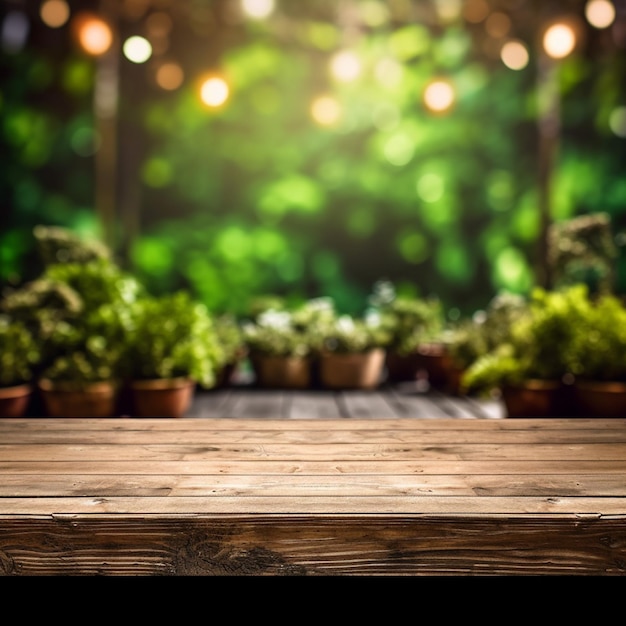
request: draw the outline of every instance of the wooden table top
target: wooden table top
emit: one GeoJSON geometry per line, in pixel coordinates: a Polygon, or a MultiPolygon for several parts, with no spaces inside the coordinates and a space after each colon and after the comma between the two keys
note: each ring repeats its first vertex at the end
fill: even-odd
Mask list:
{"type": "Polygon", "coordinates": [[[220,575],[331,574],[626,574],[626,418],[516,419],[236,419],[186,418],[18,418],[0,420],[0,574],[216,574],[220,575]]]}

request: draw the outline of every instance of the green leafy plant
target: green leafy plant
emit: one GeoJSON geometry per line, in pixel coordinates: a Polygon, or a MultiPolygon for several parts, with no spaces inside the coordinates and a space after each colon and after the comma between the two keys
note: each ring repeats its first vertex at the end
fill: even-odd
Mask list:
{"type": "Polygon", "coordinates": [[[564,289],[552,291],[536,288],[532,293],[528,308],[513,319],[507,333],[500,337],[500,343],[474,361],[464,373],[461,379],[461,386],[467,393],[483,393],[508,385],[513,385],[529,379],[563,380],[573,376],[572,365],[576,336],[580,333],[590,302],[586,285],[575,285],[564,289]]]}
{"type": "Polygon", "coordinates": [[[0,387],[9,387],[29,383],[34,377],[35,370],[40,360],[40,352],[38,343],[29,329],[22,322],[9,320],[6,316],[0,316],[0,387]]]}
{"type": "Polygon", "coordinates": [[[53,356],[41,373],[41,377],[68,387],[80,388],[89,383],[103,381],[119,381],[124,378],[127,366],[126,355],[132,324],[130,310],[119,302],[103,304],[92,310],[82,312],[75,320],[59,322],[47,338],[47,353],[53,356]]]}
{"type": "Polygon", "coordinates": [[[156,379],[167,379],[181,377],[191,378],[202,386],[209,387],[214,386],[216,369],[224,362],[225,356],[217,336],[214,321],[206,306],[194,300],[188,292],[182,291],[161,296],[147,296],[139,299],[131,305],[132,327],[126,358],[130,368],[126,373],[128,377],[135,380],[156,379]]]}
{"type": "Polygon", "coordinates": [[[386,329],[388,341],[387,348],[398,355],[405,356],[417,350],[420,345],[440,340],[445,326],[445,318],[441,301],[434,297],[429,298],[413,297],[397,294],[395,287],[390,281],[380,281],[375,284],[369,300],[373,308],[380,316],[380,325],[386,329]]]}
{"type": "Polygon", "coordinates": [[[316,350],[337,353],[361,353],[376,348],[385,348],[390,342],[390,331],[381,321],[379,315],[367,315],[362,318],[344,314],[336,316],[317,326],[315,344],[316,350]]]}
{"type": "Polygon", "coordinates": [[[312,348],[311,337],[308,326],[299,324],[292,311],[270,308],[262,312],[251,322],[245,322],[242,327],[244,340],[249,350],[251,355],[260,354],[271,356],[290,356],[305,357],[311,354],[312,348]]]}
{"type": "Polygon", "coordinates": [[[245,345],[244,334],[240,323],[234,315],[225,313],[215,317],[213,323],[215,336],[220,348],[221,353],[218,365],[223,366],[234,363],[244,357],[247,351],[247,346],[245,345]]]}
{"type": "Polygon", "coordinates": [[[568,353],[569,366],[574,376],[578,379],[598,381],[626,381],[626,309],[623,303],[618,297],[608,294],[600,297],[583,310],[578,331],[574,336],[571,349],[568,353]]]}
{"type": "Polygon", "coordinates": [[[495,349],[502,344],[508,341],[513,322],[524,314],[527,309],[527,300],[522,296],[506,292],[502,292],[492,298],[486,308],[478,311],[470,318],[464,318],[452,325],[442,335],[449,356],[456,367],[463,370],[468,367],[481,356],[495,349]]]}

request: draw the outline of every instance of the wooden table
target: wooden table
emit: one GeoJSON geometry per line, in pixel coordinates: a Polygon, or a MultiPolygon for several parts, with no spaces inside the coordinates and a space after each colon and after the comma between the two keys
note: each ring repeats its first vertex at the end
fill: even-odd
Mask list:
{"type": "Polygon", "coordinates": [[[626,419],[311,419],[115,418],[25,418],[0,420],[0,574],[9,575],[410,575],[624,575],[626,571],[626,419]]]}

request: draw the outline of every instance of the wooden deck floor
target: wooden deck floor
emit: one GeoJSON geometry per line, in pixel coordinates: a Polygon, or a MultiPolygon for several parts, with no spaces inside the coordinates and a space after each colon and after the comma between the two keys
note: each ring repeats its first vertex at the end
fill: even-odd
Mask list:
{"type": "MultiPolygon", "coordinates": [[[[626,574],[626,418],[455,419],[374,418],[374,407],[366,419],[340,417],[287,419],[263,416],[156,418],[17,418],[0,420],[0,575],[220,576],[553,575],[594,575],[617,576],[626,574]]],[[[259,395],[245,393],[256,412],[263,403],[259,395]]],[[[216,409],[207,396],[200,398],[200,412],[216,409]]],[[[236,407],[238,393],[221,395],[236,407]]]]}
{"type": "Polygon", "coordinates": [[[415,383],[399,383],[392,385],[386,385],[371,391],[344,390],[338,391],[320,390],[302,391],[277,389],[273,390],[257,388],[251,385],[238,385],[228,388],[197,393],[192,406],[187,413],[187,417],[270,418],[302,419],[307,418],[367,418],[380,419],[405,417],[429,419],[440,418],[463,418],[467,419],[484,418],[496,419],[505,417],[505,411],[500,400],[452,395],[415,383]]]}

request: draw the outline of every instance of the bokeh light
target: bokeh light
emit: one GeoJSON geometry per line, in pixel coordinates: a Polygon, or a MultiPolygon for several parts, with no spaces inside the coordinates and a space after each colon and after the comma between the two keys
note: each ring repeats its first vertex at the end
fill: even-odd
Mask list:
{"type": "Polygon", "coordinates": [[[26,42],[30,28],[29,22],[26,14],[19,11],[11,11],[5,15],[2,25],[1,37],[2,43],[2,48],[9,53],[16,53],[23,49],[26,42]]]}
{"type": "Polygon", "coordinates": [[[471,23],[479,23],[486,19],[489,14],[489,6],[486,0],[466,0],[463,7],[463,15],[466,20],[471,23]]]}
{"type": "Polygon", "coordinates": [[[556,59],[566,58],[574,49],[576,44],[576,36],[572,27],[564,23],[558,23],[549,27],[546,31],[543,38],[543,45],[544,49],[549,56],[556,59]]]}
{"type": "Polygon", "coordinates": [[[589,23],[593,26],[600,29],[607,28],[614,22],[616,15],[616,11],[613,3],[608,0],[589,0],[585,7],[585,15],[589,23]]]}
{"type": "Polygon", "coordinates": [[[274,0],[242,0],[242,8],[246,15],[255,19],[264,19],[270,16],[274,9],[274,0]]]}
{"type": "Polygon", "coordinates": [[[526,67],[529,61],[529,53],[525,44],[518,40],[513,40],[505,43],[501,50],[501,60],[509,69],[520,70],[526,67]]]}
{"type": "Polygon", "coordinates": [[[170,91],[177,89],[183,83],[184,77],[184,72],[180,65],[174,62],[166,62],[159,66],[156,72],[155,79],[158,85],[163,89],[170,91]]]}
{"type": "Polygon", "coordinates": [[[214,76],[206,79],[202,84],[200,90],[201,100],[208,106],[214,108],[220,107],[222,105],[227,101],[230,91],[229,87],[225,80],[220,77],[214,76]]]}
{"type": "Polygon", "coordinates": [[[416,191],[421,200],[427,203],[433,203],[438,201],[443,197],[445,187],[443,178],[438,174],[429,172],[422,175],[416,182],[416,191]]]}
{"type": "Polygon", "coordinates": [[[152,47],[148,40],[140,36],[131,36],[123,43],[123,53],[126,58],[132,62],[139,64],[146,62],[152,56],[152,47]]]}
{"type": "Polygon", "coordinates": [[[58,28],[66,24],[69,19],[70,11],[68,4],[63,0],[46,0],[41,4],[40,11],[40,16],[43,22],[48,26],[52,28],[58,28]]]}
{"type": "Polygon", "coordinates": [[[75,32],[79,43],[84,50],[89,54],[97,56],[106,53],[112,45],[113,41],[113,34],[110,26],[103,20],[96,16],[88,14],[81,14],[76,16],[74,23],[75,32]]]}
{"type": "Polygon", "coordinates": [[[626,138],[626,106],[621,106],[615,108],[611,113],[609,119],[609,125],[613,133],[617,136],[624,138],[626,138]]]}
{"type": "Polygon", "coordinates": [[[341,108],[337,100],[330,96],[320,96],[313,101],[311,108],[311,114],[315,122],[323,126],[330,126],[337,123],[341,116],[341,108]]]}
{"type": "Polygon", "coordinates": [[[490,36],[497,39],[501,39],[509,34],[511,27],[511,20],[505,13],[495,12],[489,16],[485,22],[485,29],[490,36]]]}
{"type": "Polygon", "coordinates": [[[91,127],[81,126],[74,131],[70,139],[70,143],[75,153],[83,157],[89,157],[96,153],[101,144],[101,135],[91,127]]]}
{"type": "Polygon", "coordinates": [[[374,73],[376,78],[379,83],[388,88],[392,88],[397,86],[401,83],[403,75],[403,65],[392,58],[386,57],[377,62],[374,68],[374,73]]]}
{"type": "Polygon", "coordinates": [[[332,75],[338,80],[344,82],[350,82],[358,78],[361,72],[361,63],[358,57],[354,52],[345,50],[337,53],[332,57],[330,67],[332,75]]]}
{"type": "Polygon", "coordinates": [[[445,80],[435,80],[427,85],[423,97],[425,105],[430,111],[438,113],[443,113],[449,110],[453,105],[455,98],[455,92],[451,84],[445,80]]]}

